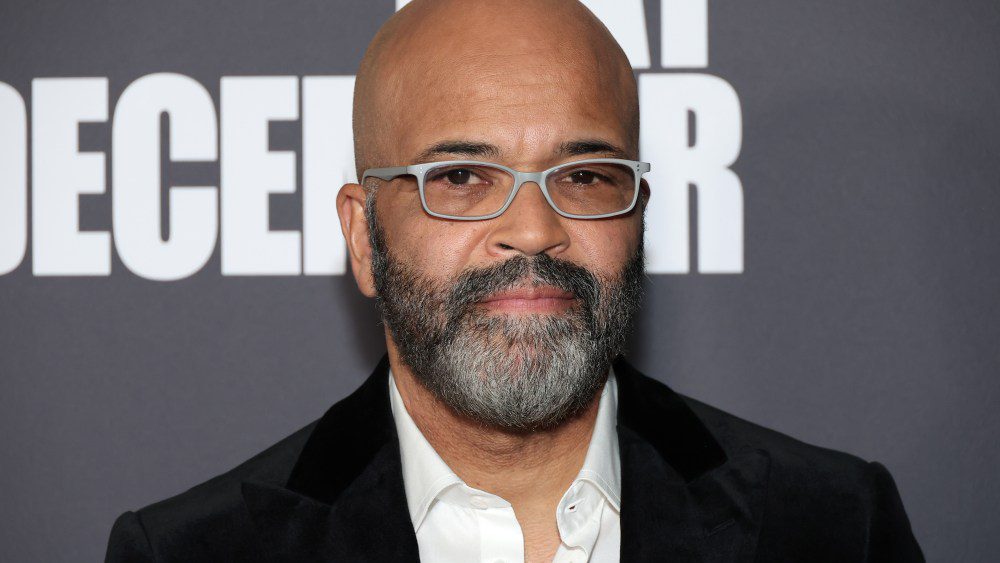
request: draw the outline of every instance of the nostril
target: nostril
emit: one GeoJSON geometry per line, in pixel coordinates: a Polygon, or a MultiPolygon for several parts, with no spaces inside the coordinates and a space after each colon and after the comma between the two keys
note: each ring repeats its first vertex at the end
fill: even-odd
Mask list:
{"type": "Polygon", "coordinates": [[[507,250],[512,250],[515,248],[514,247],[504,243],[499,243],[499,245],[502,249],[507,250]]]}

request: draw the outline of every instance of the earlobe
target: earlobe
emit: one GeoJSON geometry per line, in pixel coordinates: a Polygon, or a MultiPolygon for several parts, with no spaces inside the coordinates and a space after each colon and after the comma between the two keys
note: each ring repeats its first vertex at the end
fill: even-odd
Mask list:
{"type": "Polygon", "coordinates": [[[353,274],[360,291],[367,297],[375,297],[374,280],[371,267],[371,247],[369,237],[369,230],[365,210],[366,195],[362,186],[358,184],[345,184],[338,193],[337,202],[337,209],[347,248],[353,274]]]}

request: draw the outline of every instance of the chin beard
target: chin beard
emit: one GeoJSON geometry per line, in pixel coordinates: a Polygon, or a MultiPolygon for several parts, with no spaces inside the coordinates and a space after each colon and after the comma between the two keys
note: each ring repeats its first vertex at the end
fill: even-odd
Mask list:
{"type": "Polygon", "coordinates": [[[530,432],[557,426],[585,409],[604,385],[611,362],[622,351],[641,298],[643,267],[642,244],[614,278],[604,280],[579,265],[543,254],[528,257],[520,255],[489,267],[467,270],[452,280],[438,283],[415,272],[390,254],[374,217],[374,201],[367,202],[372,246],[372,266],[379,307],[402,359],[425,388],[459,414],[494,428],[512,432],[530,432]],[[567,310],[545,314],[512,314],[490,313],[479,302],[494,293],[516,287],[550,285],[573,295],[576,302],[567,310]]]}

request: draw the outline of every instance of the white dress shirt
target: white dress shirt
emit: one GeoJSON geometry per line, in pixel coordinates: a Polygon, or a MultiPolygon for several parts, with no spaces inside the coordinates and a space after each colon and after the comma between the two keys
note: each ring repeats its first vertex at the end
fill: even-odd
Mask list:
{"type": "MultiPolygon", "coordinates": [[[[405,490],[409,512],[416,534],[421,562],[449,563],[516,563],[524,561],[523,535],[511,504],[500,497],[466,485],[445,463],[422,434],[407,411],[390,372],[390,400],[399,439],[405,490]]],[[[618,562],[620,549],[620,468],[619,447],[616,428],[617,384],[612,371],[600,397],[596,423],[582,468],[557,506],[555,517],[561,541],[553,563],[586,562],[618,562]]]]}

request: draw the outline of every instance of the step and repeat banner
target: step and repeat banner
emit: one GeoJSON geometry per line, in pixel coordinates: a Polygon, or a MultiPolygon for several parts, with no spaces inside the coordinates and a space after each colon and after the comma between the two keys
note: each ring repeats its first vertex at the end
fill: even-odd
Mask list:
{"type": "MultiPolygon", "coordinates": [[[[0,423],[5,430],[0,440],[0,559],[14,561],[98,561],[115,515],[184,490],[230,467],[312,420],[366,377],[385,347],[378,316],[353,285],[334,205],[341,184],[355,180],[351,131],[353,77],[368,40],[403,1],[76,2],[7,0],[0,7],[0,423]]],[[[1000,335],[1000,72],[1000,12],[992,0],[805,3],[788,0],[590,0],[586,3],[619,40],[637,74],[642,115],[641,158],[652,163],[647,221],[647,300],[628,354],[640,368],[682,392],[798,438],[885,463],[895,476],[918,538],[929,559],[980,560],[998,549],[1000,488],[991,477],[998,462],[1000,335]]]]}

